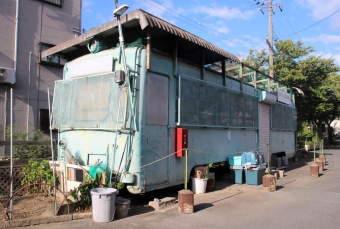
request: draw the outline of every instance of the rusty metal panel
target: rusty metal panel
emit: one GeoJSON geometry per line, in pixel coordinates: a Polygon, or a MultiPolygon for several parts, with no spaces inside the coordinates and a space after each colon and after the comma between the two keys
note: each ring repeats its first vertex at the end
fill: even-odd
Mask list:
{"type": "MultiPolygon", "coordinates": [[[[138,9],[134,11],[122,16],[121,19],[122,24],[126,24],[131,23],[134,27],[138,23],[143,31],[147,27],[159,28],[164,31],[174,35],[182,38],[191,42],[225,57],[234,61],[240,64],[240,61],[238,57],[198,37],[182,29],[148,13],[142,10],[138,9]]],[[[65,42],[50,49],[43,51],[40,56],[45,57],[54,54],[80,44],[84,45],[87,44],[87,39],[94,36],[109,31],[107,30],[117,31],[117,20],[113,20],[89,31],[86,33],[75,38],[65,42]]]]}

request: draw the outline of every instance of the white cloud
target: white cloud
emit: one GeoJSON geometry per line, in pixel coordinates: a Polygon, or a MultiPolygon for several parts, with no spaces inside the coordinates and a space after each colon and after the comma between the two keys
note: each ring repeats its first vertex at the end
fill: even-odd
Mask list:
{"type": "Polygon", "coordinates": [[[329,44],[330,43],[340,43],[340,34],[339,36],[335,35],[326,34],[322,34],[316,37],[310,38],[302,38],[303,43],[304,42],[321,43],[329,44]]]}
{"type": "Polygon", "coordinates": [[[98,21],[102,24],[107,22],[110,21],[110,18],[105,18],[101,13],[97,13],[96,17],[97,21],[98,21]]]}
{"type": "Polygon", "coordinates": [[[172,24],[176,24],[176,17],[180,17],[180,14],[182,14],[186,11],[182,8],[176,8],[173,6],[173,2],[168,0],[161,0],[156,2],[151,0],[149,1],[137,0],[135,6],[135,8],[139,8],[144,10],[149,13],[166,21],[172,24]]]}
{"type": "MultiPolygon", "coordinates": [[[[243,48],[249,49],[253,49],[261,51],[263,49],[264,49],[268,48],[264,41],[256,37],[250,36],[251,35],[246,35],[239,38],[234,38],[229,40],[225,40],[225,44],[228,46],[232,47],[239,46],[243,48]]],[[[240,54],[243,55],[245,54],[240,54]]]]}
{"type": "Polygon", "coordinates": [[[336,64],[339,66],[340,66],[340,54],[336,54],[328,53],[318,52],[320,53],[315,53],[316,56],[322,56],[324,58],[330,58],[334,59],[336,64]]]}
{"type": "Polygon", "coordinates": [[[205,25],[205,29],[207,28],[213,33],[217,36],[221,34],[227,34],[231,31],[230,30],[223,21],[218,21],[216,22],[212,24],[212,23],[205,25]]]}
{"type": "Polygon", "coordinates": [[[93,1],[89,0],[83,0],[83,3],[82,4],[84,12],[89,13],[93,13],[92,9],[91,11],[91,6],[94,5],[93,1]]]}
{"type": "Polygon", "coordinates": [[[250,11],[250,10],[242,12],[240,9],[236,8],[229,8],[225,6],[221,6],[215,4],[211,6],[197,6],[189,10],[192,11],[190,12],[204,14],[209,17],[215,17],[219,18],[228,19],[237,18],[245,20],[252,18],[254,15],[254,11],[250,11]]]}
{"type": "MultiPolygon", "coordinates": [[[[319,20],[320,20],[328,16],[333,13],[338,9],[340,8],[340,1],[338,0],[329,0],[325,1],[315,0],[296,0],[300,5],[310,10],[311,10],[311,15],[314,19],[319,20]]],[[[340,18],[340,14],[338,13],[330,17],[330,26],[334,29],[339,29],[340,27],[340,22],[339,24],[340,18]]]]}
{"type": "Polygon", "coordinates": [[[243,38],[247,39],[254,43],[264,43],[264,41],[256,37],[255,37],[248,35],[244,35],[243,38]]]}

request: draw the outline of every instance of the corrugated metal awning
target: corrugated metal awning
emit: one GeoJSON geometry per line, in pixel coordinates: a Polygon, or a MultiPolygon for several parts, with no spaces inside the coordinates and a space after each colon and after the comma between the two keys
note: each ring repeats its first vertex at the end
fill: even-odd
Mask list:
{"type": "MultiPolygon", "coordinates": [[[[196,36],[178,27],[167,22],[144,11],[139,9],[122,16],[121,17],[121,22],[124,29],[124,37],[128,36],[128,30],[132,30],[138,27],[143,31],[147,29],[147,28],[160,30],[163,34],[162,35],[166,34],[174,36],[193,44],[201,47],[223,57],[239,63],[241,63],[238,57],[196,36]]],[[[94,37],[102,37],[111,36],[118,33],[118,25],[117,20],[114,20],[97,27],[90,30],[84,34],[60,44],[42,52],[41,55],[42,58],[51,55],[59,54],[60,55],[66,55],[75,51],[79,50],[80,47],[86,47],[88,40],[94,37]]]]}

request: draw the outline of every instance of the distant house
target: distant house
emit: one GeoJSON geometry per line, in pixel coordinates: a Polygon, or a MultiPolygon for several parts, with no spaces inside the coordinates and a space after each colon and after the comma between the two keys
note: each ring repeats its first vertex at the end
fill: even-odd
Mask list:
{"type": "MultiPolygon", "coordinates": [[[[79,35],[81,31],[81,12],[82,0],[76,0],[68,1],[60,0],[1,0],[0,3],[0,112],[0,131],[3,131],[10,121],[10,88],[13,88],[13,122],[20,130],[30,133],[37,128],[47,132],[49,128],[47,87],[49,87],[53,96],[54,81],[62,77],[63,66],[65,61],[63,58],[52,55],[44,58],[40,58],[40,52],[79,35]]],[[[0,134],[0,139],[4,139],[4,134],[0,134]]]]}

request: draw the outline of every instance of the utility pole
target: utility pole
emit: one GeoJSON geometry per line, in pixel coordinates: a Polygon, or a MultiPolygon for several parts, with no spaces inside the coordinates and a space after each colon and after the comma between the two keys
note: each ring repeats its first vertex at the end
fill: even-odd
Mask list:
{"type": "Polygon", "coordinates": [[[253,0],[258,2],[255,4],[259,4],[264,7],[259,8],[259,9],[264,15],[263,8],[267,8],[268,10],[268,39],[266,39],[266,41],[269,47],[269,68],[270,66],[269,74],[271,78],[274,78],[274,60],[273,53],[274,55],[273,42],[273,21],[272,23],[273,9],[274,7],[278,7],[282,13],[282,9],[280,4],[272,5],[272,0],[268,0],[267,3],[268,4],[267,6],[263,6],[263,5],[267,4],[263,1],[265,0],[253,0]]]}
{"type": "Polygon", "coordinates": [[[272,0],[268,0],[268,22],[269,40],[269,63],[270,71],[269,76],[272,78],[274,78],[274,71],[273,67],[274,65],[273,54],[273,29],[272,16],[273,12],[272,7],[272,0]]]}

